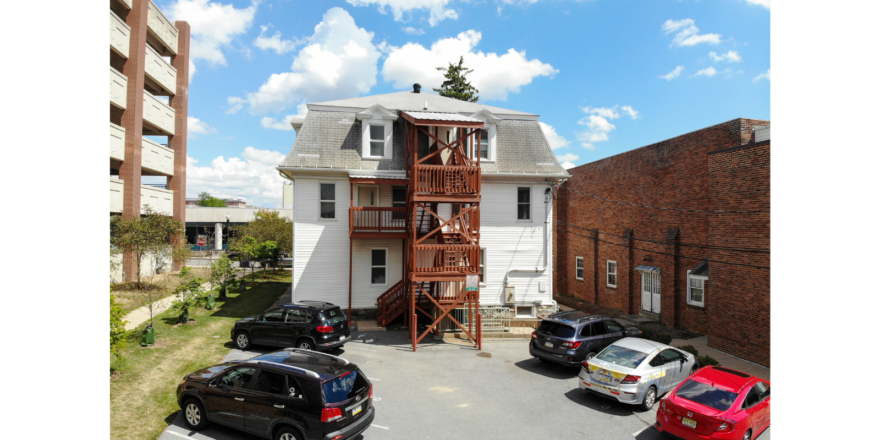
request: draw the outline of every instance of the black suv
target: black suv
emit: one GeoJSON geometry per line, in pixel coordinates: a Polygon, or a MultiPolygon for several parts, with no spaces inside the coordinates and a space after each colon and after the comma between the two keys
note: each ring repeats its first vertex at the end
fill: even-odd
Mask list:
{"type": "Polygon", "coordinates": [[[345,313],[337,305],[319,301],[300,301],[295,303],[274,307],[257,316],[244,318],[236,322],[231,331],[231,337],[237,348],[244,350],[250,348],[253,344],[283,347],[294,347],[322,351],[338,348],[350,340],[350,330],[345,313]]]}
{"type": "Polygon", "coordinates": [[[576,310],[571,310],[554,314],[543,320],[539,327],[532,333],[529,351],[532,356],[544,362],[552,362],[573,367],[580,367],[582,362],[593,357],[609,345],[616,341],[625,337],[641,337],[641,331],[633,327],[626,328],[609,317],[598,315],[592,315],[576,310]]]}
{"type": "Polygon", "coordinates": [[[333,355],[295,348],[289,348],[242,361],[225,363],[206,368],[187,375],[177,389],[177,401],[182,411],[186,425],[193,430],[201,430],[212,422],[274,440],[342,440],[352,438],[366,430],[374,419],[375,413],[372,403],[372,384],[356,365],[333,355]]]}

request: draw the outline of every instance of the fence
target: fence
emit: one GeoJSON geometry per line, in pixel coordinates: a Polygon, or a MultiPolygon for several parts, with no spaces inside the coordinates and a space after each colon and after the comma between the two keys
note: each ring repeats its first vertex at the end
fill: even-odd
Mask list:
{"type": "MultiPolygon", "coordinates": [[[[479,311],[482,315],[482,339],[495,341],[500,340],[520,341],[531,339],[531,333],[541,324],[542,320],[538,318],[516,318],[513,307],[497,306],[480,306],[479,311]]],[[[469,327],[470,323],[467,308],[456,308],[449,313],[465,327],[469,327]]],[[[461,332],[448,316],[439,323],[441,332],[453,333],[461,332]]]]}

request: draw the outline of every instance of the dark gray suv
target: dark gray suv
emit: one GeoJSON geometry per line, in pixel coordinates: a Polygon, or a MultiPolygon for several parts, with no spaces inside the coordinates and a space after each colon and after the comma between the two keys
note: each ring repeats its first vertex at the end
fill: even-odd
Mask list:
{"type": "Polygon", "coordinates": [[[531,336],[529,351],[532,356],[544,362],[552,362],[571,367],[579,367],[583,361],[591,358],[612,343],[625,337],[641,337],[641,331],[633,327],[627,328],[610,318],[602,315],[591,315],[575,309],[554,314],[545,319],[531,336]]]}

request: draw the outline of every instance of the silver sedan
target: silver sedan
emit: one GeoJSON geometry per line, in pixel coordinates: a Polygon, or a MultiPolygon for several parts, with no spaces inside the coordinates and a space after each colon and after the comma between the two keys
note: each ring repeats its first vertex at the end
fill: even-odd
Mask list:
{"type": "Polygon", "coordinates": [[[609,346],[593,358],[583,363],[579,376],[579,387],[626,404],[638,405],[644,410],[650,410],[658,398],[674,388],[697,370],[697,359],[692,354],[658,342],[637,338],[624,338],[609,346]]]}

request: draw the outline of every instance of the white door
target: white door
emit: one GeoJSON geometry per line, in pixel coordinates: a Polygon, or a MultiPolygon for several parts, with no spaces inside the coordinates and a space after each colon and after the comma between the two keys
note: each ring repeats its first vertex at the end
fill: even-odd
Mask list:
{"type": "Polygon", "coordinates": [[[658,314],[660,313],[660,295],[661,291],[660,280],[660,273],[644,271],[641,273],[642,281],[642,308],[643,310],[658,314]]]}

